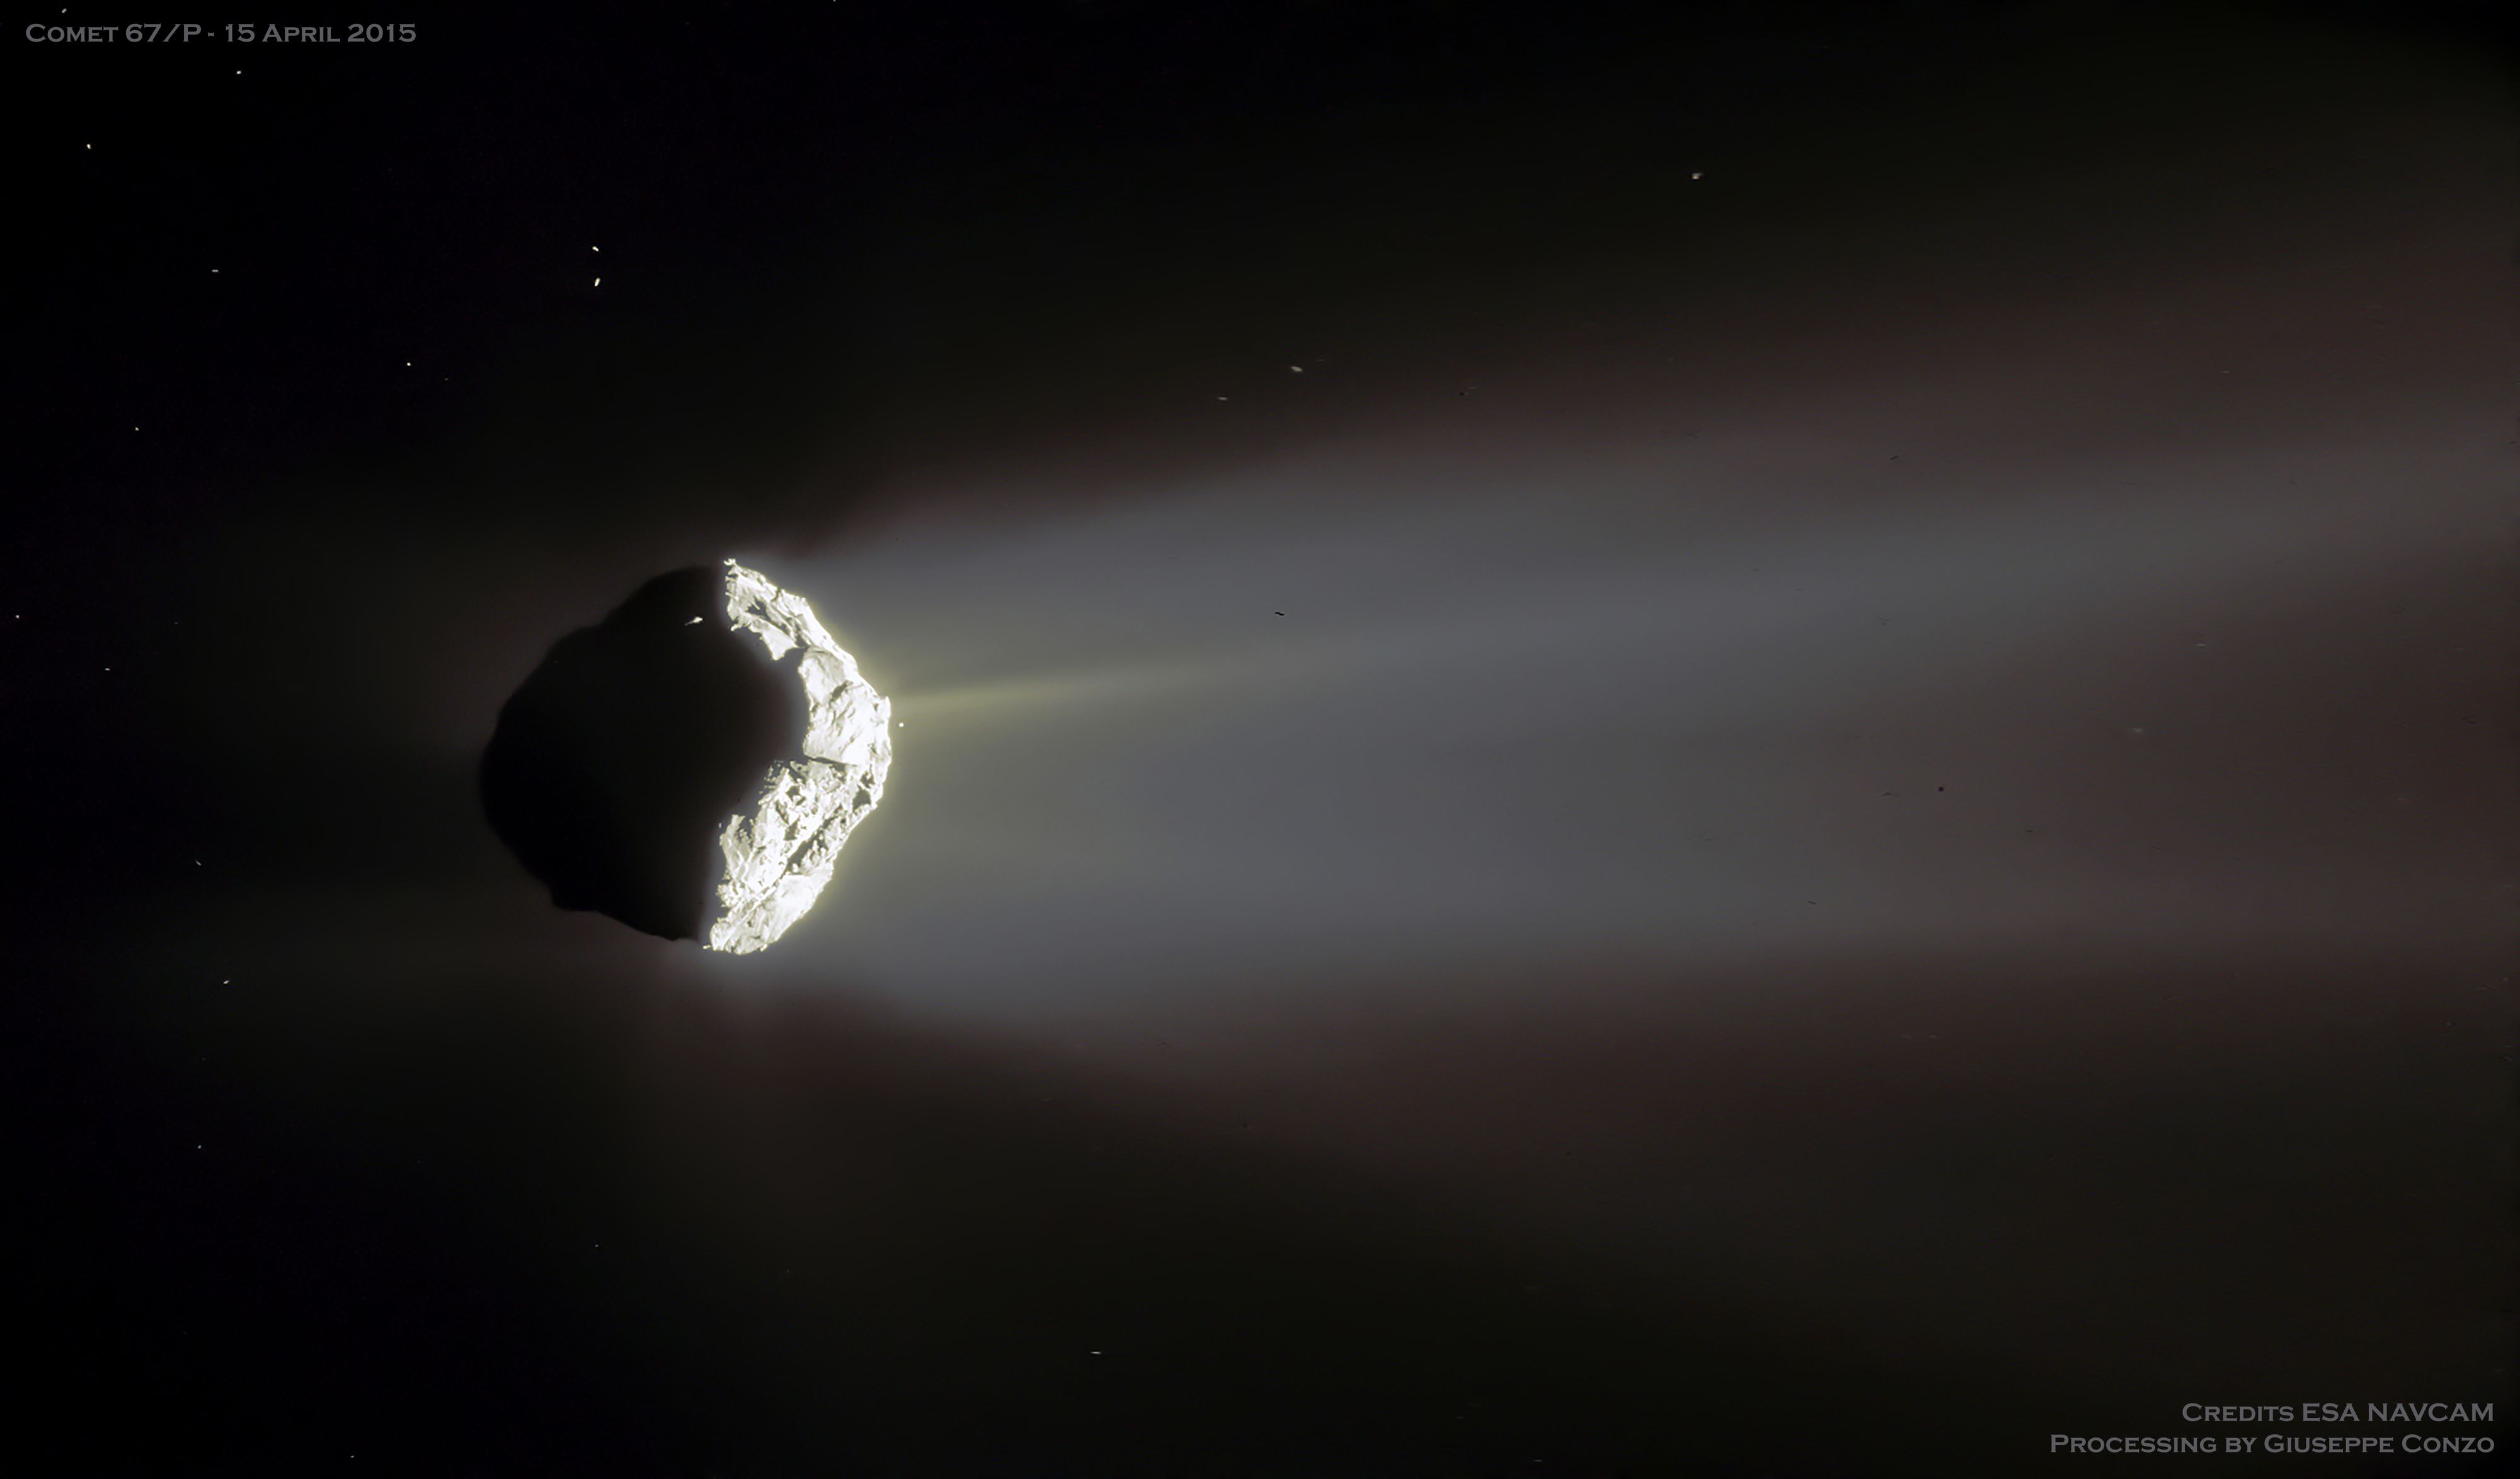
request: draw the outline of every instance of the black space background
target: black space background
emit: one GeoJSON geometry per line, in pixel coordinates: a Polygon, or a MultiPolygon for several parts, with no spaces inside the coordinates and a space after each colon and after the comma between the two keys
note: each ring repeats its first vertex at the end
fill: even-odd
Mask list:
{"type": "MultiPolygon", "coordinates": [[[[5,514],[0,539],[10,940],[0,1012],[10,1391],[0,1462],[18,1473],[807,1474],[2014,1473],[2048,1432],[2170,1428],[2114,1392],[2026,1391],[2000,1360],[1960,1375],[1843,1352],[1743,1289],[1710,1288],[1693,1308],[1631,1296],[1616,1274],[1453,1223],[1374,1186],[1078,1086],[1005,1046],[848,1001],[778,1008],[778,1031],[654,984],[478,972],[432,987],[431,1009],[345,1005],[319,980],[250,1013],[121,964],[113,950],[204,874],[388,879],[476,863],[478,822],[359,746],[325,670],[260,687],[263,730],[305,737],[285,767],[201,738],[193,717],[225,680],[210,592],[293,581],[286,547],[255,557],[225,536],[320,513],[342,485],[428,488],[428,518],[500,530],[521,551],[689,520],[664,490],[709,483],[715,537],[839,541],[897,513],[844,491],[981,446],[1121,423],[1148,375],[1232,374],[1360,302],[1391,341],[1440,341],[1461,297],[1657,230],[1658,191],[1709,158],[1777,230],[1989,193],[2066,158],[2178,145],[2219,109],[2250,110],[2252,48],[2298,25],[2397,52],[2501,58],[2509,38],[2483,4],[2156,11],[2104,5],[831,4],[291,14],[286,22],[413,22],[412,46],[45,47],[22,41],[24,22],[226,19],[34,9],[10,16],[5,514]],[[675,1037],[679,1102],[710,1127],[625,1125],[639,1036],[663,1020],[675,1037]],[[817,1174],[747,1176],[713,1159],[745,1143],[817,1174]]],[[[352,632],[371,614],[331,605],[290,617],[352,632]]],[[[1162,459],[1169,431],[1150,424],[1129,458],[1162,459]]]]}

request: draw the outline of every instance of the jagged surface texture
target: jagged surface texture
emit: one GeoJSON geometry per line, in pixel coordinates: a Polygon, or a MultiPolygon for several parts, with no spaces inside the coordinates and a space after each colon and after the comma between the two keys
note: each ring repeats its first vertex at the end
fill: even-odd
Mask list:
{"type": "Polygon", "coordinates": [[[826,632],[805,600],[729,559],[724,579],[728,617],[736,628],[758,637],[775,661],[801,648],[796,668],[809,706],[802,757],[779,762],[767,774],[752,811],[730,816],[719,836],[724,868],[718,888],[719,914],[709,928],[708,948],[742,955],[773,944],[810,909],[829,882],[838,854],[851,830],[878,804],[890,759],[889,702],[861,677],[854,659],[826,632]]]}

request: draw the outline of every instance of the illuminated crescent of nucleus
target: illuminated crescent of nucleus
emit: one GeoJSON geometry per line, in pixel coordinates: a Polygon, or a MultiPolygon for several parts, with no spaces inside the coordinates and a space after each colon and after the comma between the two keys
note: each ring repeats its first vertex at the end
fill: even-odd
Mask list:
{"type": "Polygon", "coordinates": [[[801,648],[795,670],[806,694],[807,725],[800,757],[776,762],[765,775],[750,812],[729,816],[719,834],[724,866],[717,891],[719,911],[708,931],[707,949],[734,954],[755,953],[777,941],[813,906],[831,879],[837,856],[853,829],[878,806],[891,758],[889,702],[861,676],[855,659],[837,645],[819,621],[806,600],[729,559],[725,578],[726,612],[735,628],[755,635],[775,662],[801,648]]]}

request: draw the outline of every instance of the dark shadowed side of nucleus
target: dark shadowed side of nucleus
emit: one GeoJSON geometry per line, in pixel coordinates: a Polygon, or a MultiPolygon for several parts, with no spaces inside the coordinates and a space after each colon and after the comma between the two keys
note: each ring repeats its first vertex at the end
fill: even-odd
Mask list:
{"type": "Polygon", "coordinates": [[[719,865],[717,831],[725,819],[747,802],[774,761],[800,753],[806,716],[800,683],[728,620],[721,570],[699,565],[659,575],[643,585],[600,623],[563,636],[504,706],[478,767],[481,798],[490,828],[564,910],[596,912],[667,940],[699,937],[708,919],[710,890],[719,865]]]}

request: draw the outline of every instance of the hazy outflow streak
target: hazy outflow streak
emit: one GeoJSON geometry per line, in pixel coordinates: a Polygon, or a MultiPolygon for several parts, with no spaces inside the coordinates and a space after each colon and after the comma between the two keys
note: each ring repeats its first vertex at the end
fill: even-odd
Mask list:
{"type": "MultiPolygon", "coordinates": [[[[2024,946],[2067,933],[2150,950],[2248,950],[2271,938],[2381,941],[2406,928],[2471,929],[2474,835],[2431,784],[2300,782],[2354,771],[2364,714],[2433,701],[2373,650],[2417,619],[2458,629],[2498,525],[2491,450],[2504,415],[2452,351],[2433,383],[2399,383],[2386,340],[2432,327],[2300,313],[2320,265],[2255,294],[2199,286],[2151,291],[2176,338],[2114,303],[2042,323],[2043,356],[1947,342],[1907,345],[1926,373],[1846,370],[1837,388],[1760,400],[1756,382],[1713,389],[1646,365],[1624,393],[1651,407],[1565,427],[1552,370],[1481,375],[1487,408],[1313,446],[1095,508],[1008,522],[912,518],[792,576],[849,594],[923,763],[887,811],[883,867],[855,881],[850,922],[811,947],[847,976],[950,1009],[1092,1011],[1116,997],[1407,977],[1425,967],[1586,958],[1674,964],[1789,953],[2024,946]],[[2330,340],[2303,371],[2267,326],[2330,340]],[[2372,625],[2408,590],[2419,615],[2372,625]],[[1668,405],[1707,431],[1671,437],[1668,405]],[[2122,432],[2132,405],[2159,430],[2122,432]]],[[[2422,243],[2364,246],[2353,272],[2427,270],[2422,243]]],[[[2465,773],[2473,731],[2441,731],[2436,778],[2465,773]]],[[[1724,348],[1673,336],[1674,361],[1711,363],[1724,348]]]]}

